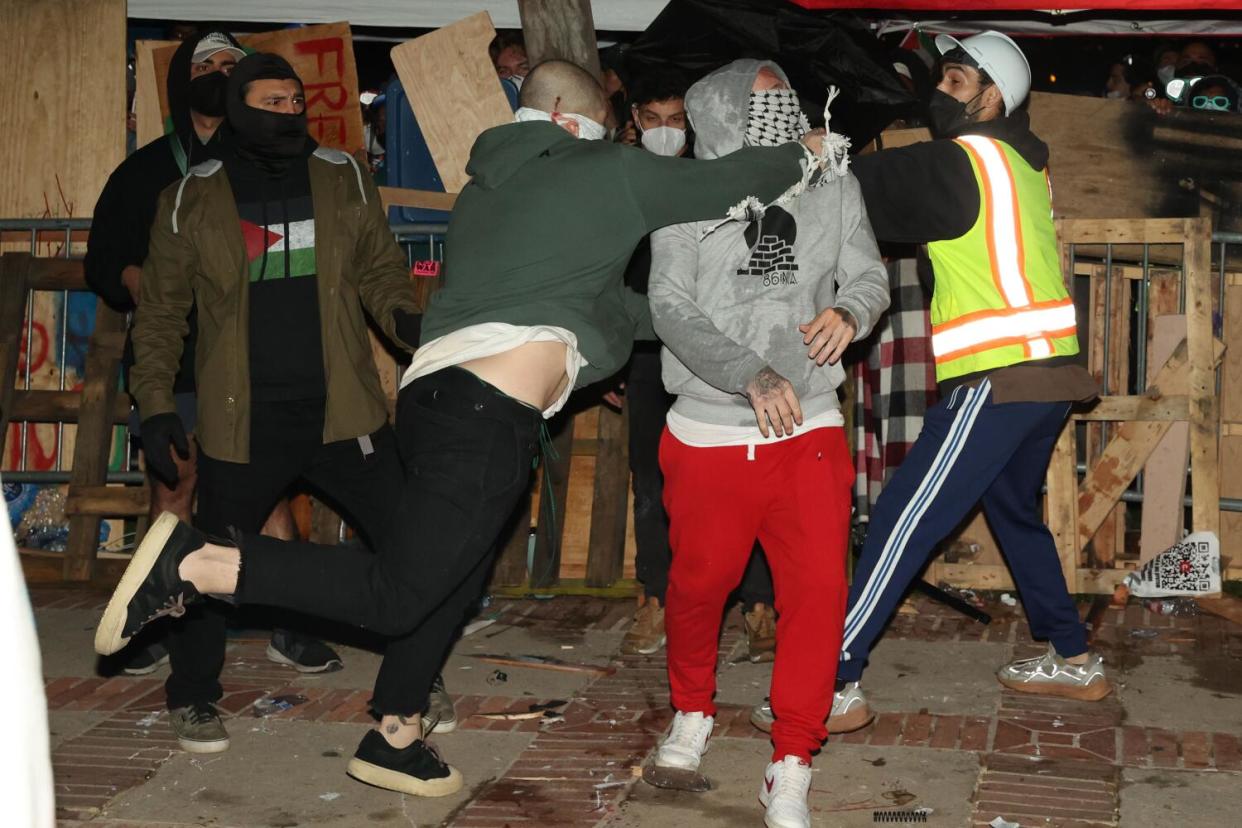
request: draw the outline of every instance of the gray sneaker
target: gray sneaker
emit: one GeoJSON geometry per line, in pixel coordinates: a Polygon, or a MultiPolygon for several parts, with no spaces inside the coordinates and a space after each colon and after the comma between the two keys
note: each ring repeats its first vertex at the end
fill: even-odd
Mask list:
{"type": "MultiPolygon", "coordinates": [[[[866,698],[857,681],[846,685],[843,690],[834,694],[832,707],[825,724],[828,733],[833,734],[852,732],[868,725],[874,718],[874,714],[870,709],[866,698]]],[[[750,718],[752,725],[764,732],[770,732],[775,719],[769,700],[765,699],[763,703],[753,707],[750,718]]]]}
{"type": "Polygon", "coordinates": [[[428,713],[422,717],[422,723],[424,738],[434,732],[442,734],[450,733],[456,730],[458,723],[452,698],[445,688],[444,680],[442,675],[437,675],[433,683],[430,695],[428,713]]]}
{"type": "Polygon", "coordinates": [[[1106,697],[1113,689],[1104,671],[1102,656],[1091,652],[1083,665],[1072,664],[1065,661],[1050,644],[1046,653],[1038,657],[1015,660],[1001,668],[996,675],[1001,684],[1016,691],[1035,694],[1052,695],[1080,700],[1095,701],[1106,697]]]}
{"type": "Polygon", "coordinates": [[[230,744],[229,737],[220,715],[212,703],[199,703],[169,710],[170,722],[181,748],[190,753],[217,753],[227,750],[230,744]]]}

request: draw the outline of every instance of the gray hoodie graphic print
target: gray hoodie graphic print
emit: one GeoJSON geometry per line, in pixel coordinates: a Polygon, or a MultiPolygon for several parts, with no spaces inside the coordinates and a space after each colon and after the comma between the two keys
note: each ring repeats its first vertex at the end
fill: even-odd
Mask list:
{"type": "MultiPolygon", "coordinates": [[[[821,311],[834,306],[848,311],[859,324],[856,340],[865,338],[890,302],[890,288],[854,175],[829,177],[782,207],[772,206],[755,222],[730,221],[703,239],[703,233],[717,221],[673,225],[653,233],[649,298],[655,331],[663,343],[662,369],[665,388],[677,397],[672,409],[692,421],[719,425],[758,427],[744,388],[761,369],[769,366],[793,384],[806,419],[840,407],[836,390],[845,377],[841,364],[818,366],[809,356],[798,325],[808,323],[821,311]]],[[[684,102],[696,135],[696,157],[706,159],[727,155],[743,146],[751,87],[760,69],[766,66],[783,79],[785,74],[771,61],[739,60],[703,78],[690,89],[684,102]]]]}

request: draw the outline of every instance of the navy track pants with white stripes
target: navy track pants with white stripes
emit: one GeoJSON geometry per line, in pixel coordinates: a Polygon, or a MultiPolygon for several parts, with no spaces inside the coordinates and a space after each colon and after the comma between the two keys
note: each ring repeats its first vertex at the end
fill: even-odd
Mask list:
{"type": "Polygon", "coordinates": [[[913,579],[919,574],[937,544],[946,537],[980,500],[1017,585],[1034,638],[1050,640],[1060,655],[1071,657],[1087,651],[1085,627],[1065,583],[1055,545],[1043,519],[1040,491],[1055,442],[1068,414],[1069,403],[1024,402],[997,404],[992,401],[990,381],[985,380],[977,388],[959,387],[927,412],[922,429],[911,451],[881,493],[872,514],[867,538],[851,584],[838,681],[858,681],[874,644],[913,579]]]}

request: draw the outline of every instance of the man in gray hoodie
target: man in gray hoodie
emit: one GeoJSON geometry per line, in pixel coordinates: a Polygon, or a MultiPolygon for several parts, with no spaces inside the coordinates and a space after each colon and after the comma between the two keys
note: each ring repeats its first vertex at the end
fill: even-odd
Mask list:
{"type": "MultiPolygon", "coordinates": [[[[845,567],[853,469],[846,445],[837,391],[845,375],[839,360],[850,340],[866,336],[889,302],[889,287],[856,181],[839,158],[837,168],[815,173],[805,190],[792,191],[764,209],[754,200],[736,212],[743,220],[680,224],[655,232],[649,294],[655,330],[664,343],[663,380],[675,400],[661,441],[661,457],[673,555],[666,610],[671,701],[678,713],[656,757],[657,767],[696,771],[712,731],[718,635],[724,601],[741,577],[755,539],[762,541],[773,574],[778,622],[771,700],[778,717],[772,731],[775,750],[759,793],[769,828],[809,827],[810,756],[825,739],[826,694],[833,685],[846,601],[845,567]]],[[[685,103],[697,136],[697,157],[716,158],[744,146],[781,144],[806,131],[806,120],[782,70],[773,63],[739,59],[692,86],[685,103]]]]}

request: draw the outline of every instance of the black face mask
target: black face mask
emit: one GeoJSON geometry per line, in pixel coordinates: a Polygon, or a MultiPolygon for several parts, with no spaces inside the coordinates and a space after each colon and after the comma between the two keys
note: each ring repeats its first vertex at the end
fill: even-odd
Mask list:
{"type": "Polygon", "coordinates": [[[207,74],[197,76],[190,81],[188,101],[192,110],[206,116],[213,117],[223,117],[226,113],[226,96],[228,81],[227,75],[220,71],[214,71],[207,74]]]}
{"type": "Polygon", "coordinates": [[[238,154],[251,161],[264,170],[275,173],[281,172],[304,151],[308,137],[307,118],[305,112],[298,114],[277,113],[248,106],[244,104],[230,109],[229,120],[233,133],[238,154]]]}
{"type": "Polygon", "coordinates": [[[981,91],[975,97],[964,103],[938,89],[933,91],[928,107],[929,123],[932,134],[938,138],[953,138],[973,122],[973,117],[979,110],[968,111],[968,106],[979,98],[986,89],[981,91]]]}

